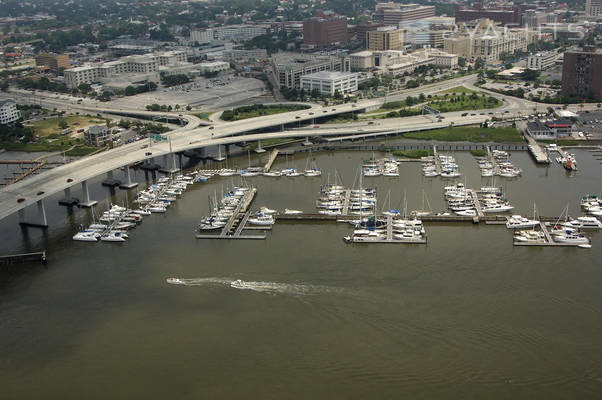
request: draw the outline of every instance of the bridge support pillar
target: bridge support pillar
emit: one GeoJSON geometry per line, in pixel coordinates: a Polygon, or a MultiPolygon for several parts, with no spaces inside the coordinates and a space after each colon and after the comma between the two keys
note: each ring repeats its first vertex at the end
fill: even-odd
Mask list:
{"type": "Polygon", "coordinates": [[[307,136],[306,135],[305,140],[302,144],[305,146],[313,145],[311,144],[313,143],[309,141],[309,137],[307,136]]]}
{"type": "Polygon", "coordinates": [[[103,186],[114,187],[119,186],[121,182],[119,180],[115,179],[114,178],[113,172],[112,170],[107,172],[107,177],[102,183],[103,186]]]}
{"type": "Polygon", "coordinates": [[[131,173],[129,165],[124,166],[125,183],[122,182],[119,187],[123,189],[130,189],[135,187],[138,186],[138,182],[132,182],[131,177],[131,173]]]}
{"type": "Polygon", "coordinates": [[[266,151],[266,150],[263,149],[261,144],[261,140],[259,139],[258,141],[258,145],[256,149],[255,150],[256,153],[262,153],[266,151]]]}
{"type": "Polygon", "coordinates": [[[39,214],[41,226],[48,227],[46,214],[44,204],[42,199],[41,199],[37,201],[38,210],[38,214],[39,214]]]}
{"type": "Polygon", "coordinates": [[[60,200],[59,201],[59,205],[70,206],[76,205],[79,203],[79,199],[72,197],[71,192],[71,188],[69,187],[64,189],[64,198],[60,200]]]}
{"type": "Polygon", "coordinates": [[[21,224],[21,225],[25,224],[25,209],[20,209],[18,212],[19,220],[19,224],[21,224]]]}
{"type": "Polygon", "coordinates": [[[168,154],[163,156],[163,162],[165,166],[159,170],[162,172],[167,173],[175,173],[179,171],[176,161],[176,157],[175,153],[170,153],[168,154]]]}
{"type": "Polygon", "coordinates": [[[91,207],[98,203],[96,202],[98,201],[92,200],[90,199],[87,181],[83,181],[82,184],[83,202],[80,202],[80,206],[85,207],[91,207]]]}

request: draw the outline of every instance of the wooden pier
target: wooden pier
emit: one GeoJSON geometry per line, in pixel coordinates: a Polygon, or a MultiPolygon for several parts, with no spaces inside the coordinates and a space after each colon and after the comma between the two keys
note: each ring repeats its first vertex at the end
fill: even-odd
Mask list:
{"type": "Polygon", "coordinates": [[[474,190],[468,189],[466,190],[469,191],[473,200],[473,203],[477,212],[477,215],[480,220],[484,217],[484,213],[482,209],[480,201],[477,194],[474,190]]]}
{"type": "MultiPolygon", "coordinates": [[[[197,234],[196,239],[238,239],[261,240],[266,238],[266,235],[242,235],[242,231],[250,228],[246,226],[248,220],[251,214],[249,208],[256,195],[257,189],[252,187],[243,197],[224,227],[218,235],[212,234],[197,234]]],[[[261,229],[264,230],[268,230],[272,228],[270,226],[269,229],[261,229]]]]}
{"type": "Polygon", "coordinates": [[[273,149],[269,157],[269,158],[264,167],[264,172],[269,172],[275,160],[279,153],[279,150],[275,148],[276,149],[273,149]]]}
{"type": "Polygon", "coordinates": [[[0,256],[0,265],[7,265],[17,263],[29,262],[36,261],[40,261],[44,266],[47,262],[46,255],[46,250],[40,252],[26,253],[10,255],[6,255],[0,256]]]}
{"type": "Polygon", "coordinates": [[[437,146],[435,145],[433,145],[433,150],[436,173],[440,175],[442,170],[441,166],[441,162],[439,156],[438,157],[437,146]]]}
{"type": "Polygon", "coordinates": [[[345,192],[345,197],[343,206],[342,215],[347,216],[349,213],[349,206],[351,194],[351,190],[350,189],[346,189],[345,192]]]}
{"type": "Polygon", "coordinates": [[[541,147],[537,142],[537,141],[528,135],[524,135],[528,143],[528,148],[535,160],[539,164],[550,164],[550,160],[548,155],[541,147]]]}

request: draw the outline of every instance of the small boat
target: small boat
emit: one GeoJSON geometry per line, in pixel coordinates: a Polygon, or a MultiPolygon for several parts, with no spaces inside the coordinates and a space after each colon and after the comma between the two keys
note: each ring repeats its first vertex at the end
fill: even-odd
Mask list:
{"type": "Polygon", "coordinates": [[[284,212],[285,215],[292,215],[303,214],[303,211],[291,209],[285,209],[284,212]]]}
{"type": "Polygon", "coordinates": [[[282,175],[282,173],[278,171],[268,171],[270,172],[265,172],[264,171],[263,176],[274,177],[281,177],[282,175]]]}
{"type": "Polygon", "coordinates": [[[588,229],[598,229],[602,228],[602,222],[595,217],[590,217],[584,216],[564,223],[561,225],[575,228],[588,229]]]}
{"type": "Polygon", "coordinates": [[[72,239],[77,241],[96,242],[97,242],[97,240],[100,235],[99,233],[91,231],[83,231],[75,234],[72,239]]]}
{"type": "Polygon", "coordinates": [[[468,210],[455,211],[455,215],[456,214],[460,216],[466,216],[473,217],[477,215],[477,214],[476,210],[472,209],[466,209],[468,210]]]}
{"type": "Polygon", "coordinates": [[[184,284],[184,282],[178,278],[167,278],[166,281],[167,283],[172,284],[184,284]]]}
{"type": "Polygon", "coordinates": [[[120,232],[110,232],[106,234],[104,234],[100,237],[101,241],[113,242],[125,242],[125,239],[123,235],[122,236],[120,232]]]}
{"type": "Polygon", "coordinates": [[[321,170],[317,169],[308,169],[304,171],[303,175],[307,177],[312,177],[321,176],[321,170]]]}
{"type": "Polygon", "coordinates": [[[589,238],[588,238],[582,234],[581,234],[574,232],[568,234],[554,235],[553,238],[555,242],[575,244],[589,244],[590,242],[589,238]]]}
{"type": "Polygon", "coordinates": [[[523,230],[525,231],[520,231],[515,234],[514,240],[518,242],[545,242],[545,236],[542,231],[528,230],[523,230]]]}
{"type": "Polygon", "coordinates": [[[272,215],[277,213],[277,211],[273,209],[270,209],[264,206],[260,207],[260,213],[266,215],[272,215]]]}

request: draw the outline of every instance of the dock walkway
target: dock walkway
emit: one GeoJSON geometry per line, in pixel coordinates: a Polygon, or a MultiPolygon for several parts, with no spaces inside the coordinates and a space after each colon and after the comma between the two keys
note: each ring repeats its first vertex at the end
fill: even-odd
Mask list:
{"type": "Polygon", "coordinates": [[[264,172],[269,172],[275,160],[279,153],[279,149],[274,148],[272,151],[267,162],[263,168],[264,172]]]}
{"type": "Polygon", "coordinates": [[[543,164],[549,164],[550,160],[548,155],[541,147],[537,142],[537,141],[530,136],[529,135],[525,135],[528,143],[528,147],[530,152],[535,159],[536,163],[543,164]]]}
{"type": "Polygon", "coordinates": [[[482,209],[481,204],[476,192],[473,190],[467,189],[470,190],[470,193],[473,200],[474,205],[477,212],[477,216],[481,219],[484,217],[484,213],[482,209]]]}

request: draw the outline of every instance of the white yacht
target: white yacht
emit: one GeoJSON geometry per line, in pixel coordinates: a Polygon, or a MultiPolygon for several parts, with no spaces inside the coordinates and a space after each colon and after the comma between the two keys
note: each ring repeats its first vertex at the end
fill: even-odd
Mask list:
{"type": "Polygon", "coordinates": [[[520,215],[513,215],[507,218],[506,227],[509,229],[520,229],[531,228],[539,225],[539,221],[535,220],[531,220],[527,218],[520,215]]]}
{"type": "Polygon", "coordinates": [[[582,234],[581,234],[575,232],[571,233],[568,233],[564,234],[554,235],[553,238],[555,242],[563,243],[580,244],[589,244],[590,242],[589,238],[588,238],[582,234]]]}
{"type": "Polygon", "coordinates": [[[256,217],[250,218],[248,219],[248,223],[252,225],[265,226],[269,226],[274,225],[275,221],[272,215],[266,215],[259,213],[256,217]]]}
{"type": "Polygon", "coordinates": [[[482,211],[485,213],[507,212],[514,209],[514,207],[508,204],[492,204],[494,205],[489,205],[484,207],[482,211]]]}
{"type": "Polygon", "coordinates": [[[598,229],[602,228],[602,222],[595,217],[582,216],[568,222],[564,223],[561,225],[575,228],[588,229],[598,229]]]}
{"type": "Polygon", "coordinates": [[[77,241],[96,242],[97,242],[98,237],[101,235],[97,232],[91,231],[83,231],[75,234],[72,239],[77,241]]]}
{"type": "Polygon", "coordinates": [[[460,216],[464,216],[473,217],[477,215],[477,214],[476,210],[472,209],[466,209],[468,210],[455,211],[455,215],[456,214],[460,216]]]}
{"type": "Polygon", "coordinates": [[[101,241],[113,242],[125,242],[125,238],[123,236],[120,232],[110,232],[106,234],[104,234],[100,237],[101,241]]]}
{"type": "Polygon", "coordinates": [[[517,231],[514,236],[514,240],[520,242],[545,242],[545,234],[541,231],[529,230],[517,231]]]}
{"type": "Polygon", "coordinates": [[[260,213],[266,215],[272,215],[277,213],[277,211],[273,209],[269,209],[268,207],[263,206],[261,207],[260,208],[260,213]]]}

